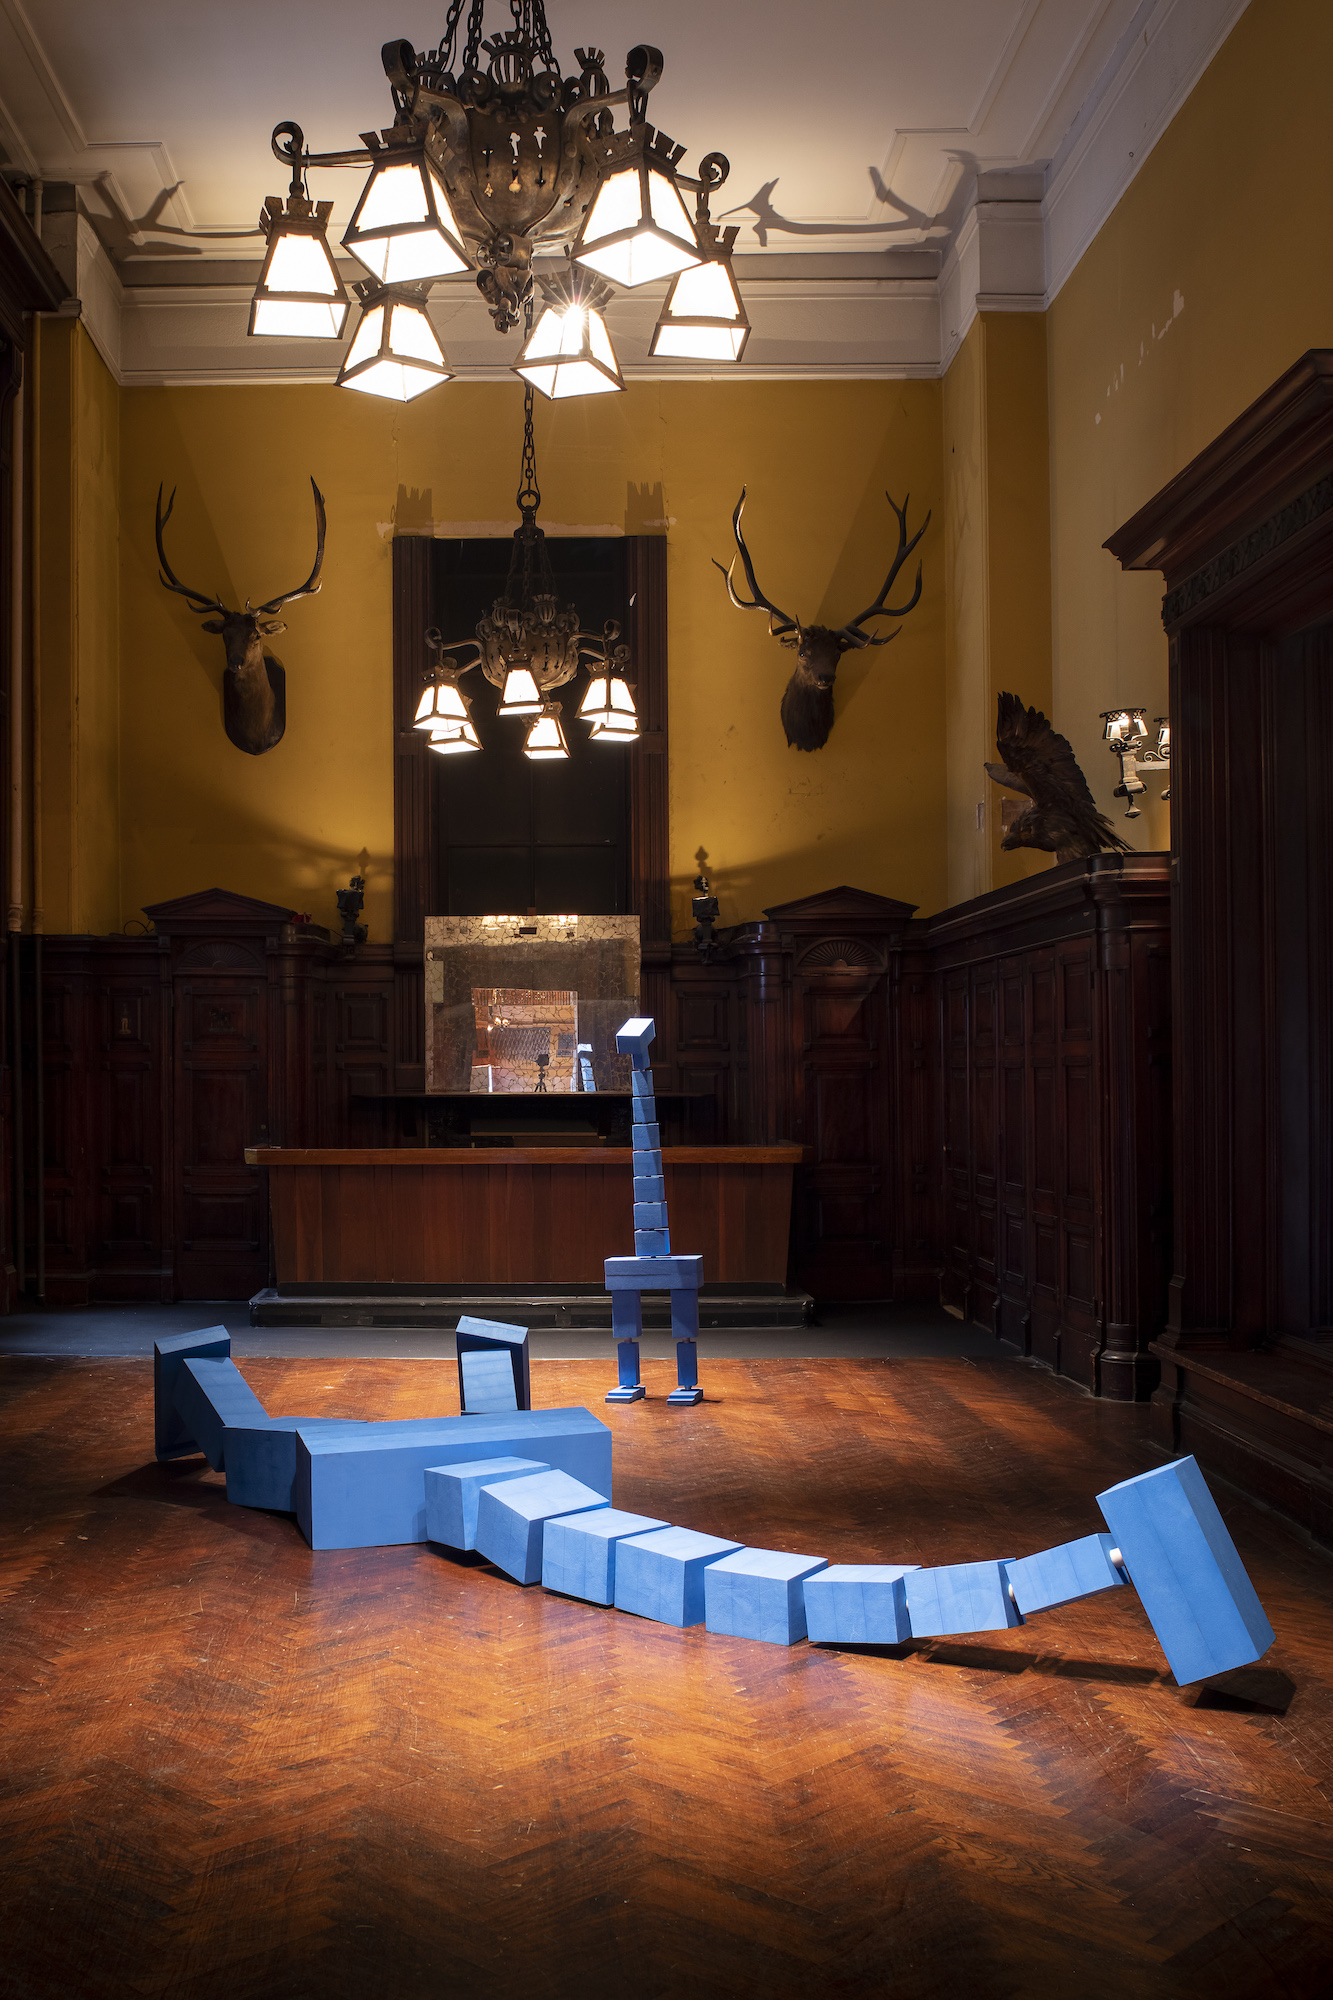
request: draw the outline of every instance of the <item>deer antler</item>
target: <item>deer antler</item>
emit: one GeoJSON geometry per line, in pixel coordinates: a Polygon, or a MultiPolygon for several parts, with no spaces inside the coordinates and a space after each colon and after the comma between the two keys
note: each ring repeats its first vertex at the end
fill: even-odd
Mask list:
{"type": "Polygon", "coordinates": [[[745,600],[737,594],[732,579],[735,557],[727,570],[713,558],[714,565],[724,574],[731,603],[736,608],[748,609],[763,608],[770,613],[770,635],[779,637],[799,630],[799,621],[782,611],[765,596],[758,585],[752,561],[741,531],[741,521],[747,490],[744,486],[733,515],[733,529],[747,579],[754,595],[752,600],[745,600]],[[774,618],[782,622],[775,625],[774,618]]]}
{"type": "Polygon", "coordinates": [[[919,562],[913,594],[905,605],[898,607],[885,605],[885,599],[903,564],[917,545],[931,519],[929,512],[915,535],[907,539],[906,516],[911,494],[906,495],[901,509],[889,493],[885,496],[899,521],[899,545],[882,588],[873,603],[842,627],[839,635],[850,648],[886,644],[896,633],[877,638],[864,633],[861,629],[866,620],[878,616],[903,617],[914,608],[920,597],[922,586],[922,568],[919,562]]]}
{"type": "Polygon", "coordinates": [[[279,595],[256,608],[261,613],[270,614],[276,612],[285,604],[306,595],[317,594],[321,587],[319,577],[324,554],[326,526],[324,498],[312,477],[310,481],[314,498],[317,526],[317,548],[313,568],[306,582],[292,591],[279,595]]]}
{"type": "Polygon", "coordinates": [[[169,564],[164,547],[164,529],[174,507],[175,488],[168,502],[165,514],[162,509],[162,486],[160,483],[156,507],[156,543],[161,566],[160,581],[164,586],[188,600],[192,611],[200,615],[210,611],[216,611],[225,615],[226,609],[220,599],[207,597],[180,582],[169,564]]]}

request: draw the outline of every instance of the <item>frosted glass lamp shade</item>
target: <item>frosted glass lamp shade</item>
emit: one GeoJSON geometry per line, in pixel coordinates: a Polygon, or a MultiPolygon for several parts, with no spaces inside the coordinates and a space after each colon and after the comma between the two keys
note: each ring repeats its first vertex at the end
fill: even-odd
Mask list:
{"type": "Polygon", "coordinates": [[[325,234],[332,204],[324,201],[315,206],[298,196],[291,198],[284,213],[281,197],[268,197],[259,221],[268,238],[268,248],[252,303],[248,332],[252,335],[313,339],[341,337],[351,301],[336,268],[325,234]]]}
{"type": "Polygon", "coordinates": [[[750,328],[728,255],[722,254],[681,272],[674,280],[655,329],[651,349],[652,356],[720,362],[739,361],[749,337],[750,328]]]}
{"type": "Polygon", "coordinates": [[[701,261],[694,225],[669,166],[642,150],[605,178],[585,218],[574,252],[575,261],[628,288],[673,275],[701,261]]]}
{"type": "Polygon", "coordinates": [[[423,307],[415,301],[383,293],[371,293],[338,376],[338,385],[403,402],[408,402],[451,376],[441,347],[423,307]]]}
{"type": "Polygon", "coordinates": [[[631,688],[619,675],[604,675],[592,678],[579,710],[579,717],[592,725],[592,737],[599,740],[624,741],[636,739],[639,733],[638,723],[631,688]]]}
{"type": "Polygon", "coordinates": [[[447,729],[469,721],[469,704],[454,680],[443,679],[424,689],[414,722],[414,728],[436,735],[447,729]]]}
{"type": "Polygon", "coordinates": [[[602,314],[595,309],[578,302],[564,307],[547,306],[513,370],[551,400],[622,390],[625,386],[602,314]]]}
{"type": "Polygon", "coordinates": [[[428,748],[439,755],[454,755],[478,750],[482,747],[471,720],[465,719],[461,723],[434,733],[428,748]]]}
{"type": "Polygon", "coordinates": [[[542,711],[542,697],[530,669],[514,667],[507,671],[501,701],[496,710],[497,716],[506,717],[537,715],[542,711]]]}
{"type": "Polygon", "coordinates": [[[459,272],[470,268],[445,186],[432,158],[423,147],[392,148],[376,160],[342,243],[382,284],[407,284],[459,272]]]}
{"type": "Polygon", "coordinates": [[[524,747],[524,753],[530,760],[537,761],[568,758],[569,752],[559,715],[559,703],[553,703],[545,707],[532,723],[524,747]]]}

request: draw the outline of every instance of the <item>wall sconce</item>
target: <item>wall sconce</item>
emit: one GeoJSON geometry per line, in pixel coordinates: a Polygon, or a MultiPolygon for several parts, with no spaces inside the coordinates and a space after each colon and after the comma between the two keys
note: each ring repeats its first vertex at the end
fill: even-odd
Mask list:
{"type": "MultiPolygon", "coordinates": [[[[1113,796],[1127,799],[1126,818],[1133,819],[1142,815],[1137,799],[1148,790],[1139,773],[1144,770],[1168,770],[1170,762],[1170,725],[1167,717],[1155,717],[1156,745],[1148,749],[1149,733],[1143,708],[1102,712],[1104,741],[1120,763],[1121,783],[1115,787],[1113,796]]],[[[1169,786],[1161,795],[1164,800],[1170,800],[1169,786]]]]}

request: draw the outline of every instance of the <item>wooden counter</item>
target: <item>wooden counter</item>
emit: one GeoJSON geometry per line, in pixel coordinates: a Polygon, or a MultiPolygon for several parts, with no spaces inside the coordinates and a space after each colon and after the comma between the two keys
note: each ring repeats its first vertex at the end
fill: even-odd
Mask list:
{"type": "MultiPolygon", "coordinates": [[[[540,1147],[479,1149],[246,1149],[246,1163],[268,1169],[277,1283],[601,1283],[605,1257],[633,1254],[632,1153],[629,1149],[540,1147]]],[[[802,1147],[667,1147],[662,1154],[673,1247],[704,1257],[704,1282],[784,1284],[787,1272],[793,1170],[803,1157],[802,1147]]]]}

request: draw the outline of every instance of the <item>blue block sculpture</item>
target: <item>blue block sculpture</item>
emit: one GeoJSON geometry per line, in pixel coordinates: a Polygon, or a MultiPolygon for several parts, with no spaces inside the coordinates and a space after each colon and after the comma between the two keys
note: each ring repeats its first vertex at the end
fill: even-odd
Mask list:
{"type": "Polygon", "coordinates": [[[503,1408],[526,1410],[531,1409],[531,1399],[528,1328],[463,1315],[459,1320],[455,1335],[455,1344],[459,1367],[460,1410],[467,1413],[503,1408]],[[475,1403],[466,1393],[464,1357],[470,1354],[504,1355],[512,1369],[514,1400],[500,1404],[493,1400],[494,1391],[488,1393],[484,1404],[475,1403]]]}
{"type": "Polygon", "coordinates": [[[806,1580],[803,1593],[808,1638],[813,1643],[887,1645],[900,1644],[911,1637],[904,1580],[916,1566],[882,1565],[832,1565],[806,1580]]]}
{"type": "Polygon", "coordinates": [[[230,1359],[190,1357],[184,1359],[176,1376],[175,1402],[184,1429],[197,1440],[197,1446],[215,1472],[225,1469],[224,1432],[228,1425],[269,1423],[264,1408],[230,1359]]]}
{"type": "Polygon", "coordinates": [[[1258,1660],[1272,1643],[1275,1635],[1194,1457],[1187,1457],[1125,1481],[1098,1495],[1098,1503],[1175,1678],[1181,1686],[1258,1660]]]}
{"type": "Polygon", "coordinates": [[[424,1472],[427,1540],[462,1551],[475,1549],[479,1494],[483,1485],[497,1484],[551,1470],[546,1462],[509,1456],[430,1468],[424,1472]]]}
{"type": "Polygon", "coordinates": [[[425,1541],[426,1537],[425,1471],[488,1456],[523,1457],[545,1462],[609,1496],[611,1489],[611,1436],[607,1427],[582,1408],[451,1418],[412,1436],[316,1436],[297,1428],[296,1517],[311,1547],[318,1549],[368,1547],[425,1541]]]}
{"type": "Polygon", "coordinates": [[[599,1510],[546,1520],[543,1541],[542,1581],[544,1588],[600,1605],[611,1605],[614,1600],[615,1560],[618,1543],[625,1538],[668,1526],[666,1522],[609,1507],[599,1510]]]}
{"type": "Polygon", "coordinates": [[[176,1407],[175,1394],[180,1371],[186,1359],[230,1358],[230,1337],[224,1326],[215,1327],[164,1337],[154,1342],[154,1405],[155,1455],[159,1462],[198,1454],[202,1448],[187,1427],[176,1407]]]}
{"type": "Polygon", "coordinates": [[[460,1406],[463,1414],[492,1414],[516,1410],[518,1406],[513,1374],[508,1355],[469,1351],[458,1356],[460,1380],[460,1406]]]}
{"type": "Polygon", "coordinates": [[[614,1601],[617,1609],[682,1628],[705,1622],[704,1573],[708,1565],[743,1545],[678,1527],[668,1527],[658,1531],[624,1539],[617,1544],[614,1601]]]}
{"type": "Polygon", "coordinates": [[[1105,1534],[1090,1536],[1008,1563],[1008,1579],[1018,1608],[1023,1617],[1062,1607],[1074,1600],[1125,1584],[1124,1576],[1111,1560],[1112,1536],[1105,1534]]]}
{"type": "Polygon", "coordinates": [[[538,1582],[542,1577],[544,1527],[547,1519],[609,1508],[610,1481],[602,1493],[557,1469],[481,1487],[479,1494],[475,1545],[479,1553],[523,1585],[538,1582]]]}
{"type": "Polygon", "coordinates": [[[705,1626],[711,1632],[783,1645],[792,1644],[808,1635],[803,1588],[806,1579],[827,1567],[825,1559],[747,1547],[704,1567],[705,1626]]]}
{"type": "Polygon", "coordinates": [[[1009,1592],[1006,1559],[907,1571],[903,1582],[912,1637],[938,1636],[1010,1628],[1024,1622],[1009,1592]]]}

